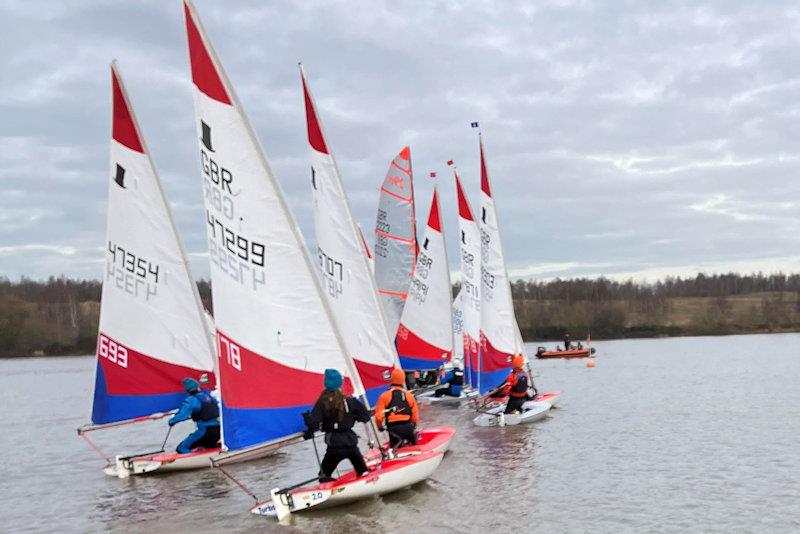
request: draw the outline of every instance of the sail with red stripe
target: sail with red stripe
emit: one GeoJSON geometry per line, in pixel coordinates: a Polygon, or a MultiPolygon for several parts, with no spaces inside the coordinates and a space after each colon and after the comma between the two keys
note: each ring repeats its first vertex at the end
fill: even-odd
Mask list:
{"type": "Polygon", "coordinates": [[[453,346],[452,292],[437,189],[434,188],[430,211],[426,228],[421,242],[413,277],[409,286],[409,295],[402,313],[396,340],[398,354],[404,369],[425,370],[436,369],[451,359],[453,346]]]}
{"type": "Polygon", "coordinates": [[[320,287],[317,272],[283,194],[251,126],[191,3],[186,1],[185,9],[203,190],[219,360],[224,439],[228,449],[237,449],[294,434],[305,429],[301,413],[311,407],[323,387],[324,369],[336,368],[346,376],[346,391],[363,394],[361,382],[345,353],[320,287]]]}
{"type": "Polygon", "coordinates": [[[178,407],[185,396],[181,381],[185,376],[197,379],[206,373],[214,385],[213,351],[197,289],[190,273],[187,258],[159,179],[136,120],[116,64],[112,62],[111,71],[113,111],[104,281],[102,290],[97,351],[97,366],[92,418],[93,424],[105,424],[172,410],[178,407]]]}
{"type": "Polygon", "coordinates": [[[316,253],[323,288],[348,354],[354,360],[370,402],[374,402],[387,387],[389,374],[397,361],[396,354],[387,330],[376,284],[358,228],[352,215],[346,193],[335,162],[323,132],[319,116],[304,73],[301,67],[301,80],[304,97],[311,162],[311,180],[317,248],[316,253]]]}
{"type": "Polygon", "coordinates": [[[479,370],[479,359],[478,348],[480,337],[481,320],[480,311],[481,299],[480,295],[481,279],[481,242],[479,230],[468,198],[462,185],[458,171],[454,169],[454,174],[457,196],[459,223],[459,237],[461,280],[462,312],[463,327],[462,342],[466,367],[470,370],[469,375],[470,383],[473,387],[478,388],[479,373],[472,370],[479,370]]]}
{"type": "Polygon", "coordinates": [[[396,332],[407,296],[408,288],[416,260],[416,227],[410,147],[404,147],[391,163],[380,189],[379,203],[375,228],[375,275],[387,323],[387,332],[396,332]]]}
{"type": "Polygon", "coordinates": [[[481,177],[480,210],[478,225],[481,241],[480,333],[480,366],[479,381],[481,394],[502,383],[511,368],[514,354],[520,352],[518,327],[514,311],[511,289],[506,267],[500,236],[500,231],[494,199],[492,195],[486,161],[483,140],[481,136],[480,141],[480,167],[481,177]]]}

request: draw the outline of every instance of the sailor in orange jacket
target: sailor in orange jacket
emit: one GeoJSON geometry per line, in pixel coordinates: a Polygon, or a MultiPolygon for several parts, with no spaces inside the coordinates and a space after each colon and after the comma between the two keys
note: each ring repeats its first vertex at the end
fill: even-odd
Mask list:
{"type": "Polygon", "coordinates": [[[375,407],[375,417],[377,425],[381,429],[385,425],[390,437],[390,446],[394,448],[403,441],[410,445],[416,445],[416,425],[419,420],[418,405],[413,395],[404,389],[406,377],[405,372],[401,369],[395,368],[391,374],[391,388],[383,393],[379,398],[375,407]]]}
{"type": "Polygon", "coordinates": [[[523,369],[525,361],[523,354],[518,354],[514,356],[512,363],[513,368],[503,384],[497,387],[495,391],[490,396],[496,397],[509,396],[504,413],[509,414],[520,412],[522,411],[522,405],[532,397],[528,394],[529,386],[529,382],[527,374],[523,369]]]}

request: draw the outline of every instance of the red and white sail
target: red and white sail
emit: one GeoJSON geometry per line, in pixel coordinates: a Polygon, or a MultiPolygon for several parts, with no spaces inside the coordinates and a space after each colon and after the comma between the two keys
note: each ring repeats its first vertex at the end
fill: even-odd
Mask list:
{"type": "Polygon", "coordinates": [[[401,318],[396,340],[398,353],[401,363],[405,369],[436,369],[451,359],[453,346],[452,297],[450,278],[437,189],[435,187],[426,228],[420,246],[415,269],[409,288],[409,294],[401,318]]]}
{"type": "Polygon", "coordinates": [[[479,230],[471,206],[460,179],[458,172],[454,168],[454,176],[457,194],[459,226],[460,267],[462,275],[462,287],[461,291],[463,320],[463,346],[465,362],[471,385],[478,388],[479,353],[478,346],[480,340],[481,320],[481,299],[480,295],[481,279],[481,242],[479,230]]]}
{"type": "Polygon", "coordinates": [[[481,319],[480,350],[481,369],[480,374],[480,391],[484,392],[500,384],[511,367],[513,356],[518,353],[520,340],[513,305],[512,295],[503,252],[497,215],[486,163],[482,137],[480,143],[480,160],[481,178],[480,211],[478,222],[481,240],[481,262],[480,315],[481,319]]]}
{"type": "Polygon", "coordinates": [[[416,227],[410,147],[404,147],[391,163],[380,190],[379,203],[375,228],[375,276],[381,298],[389,332],[396,332],[407,296],[408,288],[416,260],[416,227]]]}
{"type": "Polygon", "coordinates": [[[301,67],[301,79],[304,95],[312,169],[311,183],[313,198],[317,248],[316,252],[322,285],[348,353],[353,359],[372,403],[388,384],[389,371],[396,365],[396,354],[386,327],[376,285],[358,228],[352,216],[346,194],[334,159],[328,147],[307,81],[301,67]]]}
{"type": "Polygon", "coordinates": [[[114,422],[177,408],[185,395],[181,381],[185,377],[199,378],[203,373],[211,374],[214,367],[212,347],[197,289],[190,273],[188,261],[157,174],[134,115],[116,65],[111,63],[113,109],[105,267],[99,324],[96,382],[92,419],[95,424],[114,422]]]}
{"type": "Polygon", "coordinates": [[[348,382],[356,394],[364,392],[361,382],[345,352],[320,286],[316,270],[278,182],[270,167],[252,128],[191,3],[187,1],[185,9],[205,207],[222,392],[223,431],[226,446],[235,449],[296,433],[304,428],[301,412],[310,408],[323,386],[323,373],[326,368],[335,368],[349,377],[348,382]]]}

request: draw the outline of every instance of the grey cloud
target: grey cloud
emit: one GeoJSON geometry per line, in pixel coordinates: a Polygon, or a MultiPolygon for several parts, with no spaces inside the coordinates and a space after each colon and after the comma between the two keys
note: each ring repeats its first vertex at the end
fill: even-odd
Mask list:
{"type": "MultiPolygon", "coordinates": [[[[481,120],[510,269],[521,276],[672,272],[676,269],[788,267],[798,244],[800,125],[798,43],[800,12],[793,2],[567,2],[334,2],[266,3],[254,1],[197,2],[202,18],[264,146],[309,244],[313,244],[307,152],[296,62],[303,60],[356,215],[367,235],[374,221],[378,188],[391,158],[406,144],[411,145],[417,179],[418,219],[424,222],[432,185],[427,172],[438,171],[446,228],[455,231],[454,190],[445,160],[455,159],[477,203],[477,140],[468,122],[481,120]]],[[[88,2],[4,2],[0,25],[5,41],[0,88],[0,175],[5,191],[0,201],[0,260],[3,274],[100,276],[108,176],[109,60],[118,58],[140,121],[198,275],[208,273],[185,35],[179,4],[156,1],[131,3],[88,2]]],[[[454,271],[456,243],[450,243],[454,271]]]]}

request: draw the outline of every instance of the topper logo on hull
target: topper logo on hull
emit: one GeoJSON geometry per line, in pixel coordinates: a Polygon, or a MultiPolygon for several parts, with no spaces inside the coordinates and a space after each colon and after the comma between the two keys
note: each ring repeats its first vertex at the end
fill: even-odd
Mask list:
{"type": "Polygon", "coordinates": [[[117,185],[124,189],[126,188],[124,184],[125,170],[120,164],[116,164],[116,176],[112,179],[117,185]]]}

